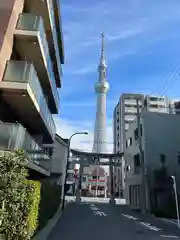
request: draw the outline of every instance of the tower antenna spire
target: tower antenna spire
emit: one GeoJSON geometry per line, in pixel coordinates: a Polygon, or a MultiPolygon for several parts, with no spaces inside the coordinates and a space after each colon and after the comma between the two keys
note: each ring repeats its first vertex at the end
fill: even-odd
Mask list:
{"type": "Polygon", "coordinates": [[[103,65],[105,65],[105,59],[104,52],[105,48],[104,43],[104,36],[105,38],[104,31],[101,35],[101,56],[100,63],[101,67],[103,65]]]}
{"type": "Polygon", "coordinates": [[[104,51],[104,31],[101,35],[102,39],[101,51],[104,51]]]}

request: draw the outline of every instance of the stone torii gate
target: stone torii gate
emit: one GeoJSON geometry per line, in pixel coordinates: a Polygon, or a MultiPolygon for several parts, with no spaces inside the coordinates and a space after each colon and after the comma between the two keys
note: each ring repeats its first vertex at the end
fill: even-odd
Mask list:
{"type": "MultiPolygon", "coordinates": [[[[84,166],[94,165],[98,165],[109,166],[110,186],[110,200],[113,204],[114,200],[114,182],[113,171],[115,167],[121,167],[121,171],[123,171],[124,168],[123,163],[123,153],[113,154],[115,153],[108,153],[102,154],[90,152],[85,152],[71,149],[71,151],[74,157],[76,157],[80,160],[76,161],[75,162],[75,163],[80,164],[79,175],[79,181],[78,186],[79,186],[81,186],[83,171],[84,166]],[[102,163],[101,159],[105,159],[107,161],[103,161],[102,163]]],[[[76,201],[80,201],[80,188],[78,187],[78,189],[76,195],[76,201]]]]}

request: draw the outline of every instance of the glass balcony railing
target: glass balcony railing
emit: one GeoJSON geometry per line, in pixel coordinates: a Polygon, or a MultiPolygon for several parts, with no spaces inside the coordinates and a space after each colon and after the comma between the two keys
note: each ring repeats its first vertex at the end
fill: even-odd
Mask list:
{"type": "Polygon", "coordinates": [[[48,0],[47,3],[48,3],[49,11],[50,21],[52,32],[53,39],[54,43],[55,51],[57,62],[58,70],[60,75],[62,75],[62,71],[60,57],[59,53],[58,40],[56,30],[55,21],[54,10],[52,0],[48,0]]]}
{"type": "Polygon", "coordinates": [[[31,88],[33,92],[38,105],[41,116],[48,130],[52,137],[54,137],[56,132],[56,127],[53,119],[46,102],[44,94],[43,94],[41,86],[38,79],[36,71],[33,64],[26,61],[8,61],[7,64],[5,73],[3,81],[12,82],[24,83],[28,83],[31,88]]]}
{"type": "Polygon", "coordinates": [[[43,150],[21,124],[15,123],[0,123],[0,148],[1,150],[10,149],[23,149],[28,152],[30,152],[30,154],[31,160],[38,164],[39,164],[38,160],[43,159],[49,159],[49,156],[44,152],[43,154],[43,150]],[[40,155],[38,152],[38,151],[42,153],[40,155]]]}
{"type": "Polygon", "coordinates": [[[38,32],[40,37],[43,48],[44,54],[46,61],[46,66],[50,83],[51,87],[54,97],[56,104],[57,110],[59,106],[59,95],[56,87],[55,78],[52,65],[52,61],[50,56],[49,49],[46,36],[44,27],[43,20],[41,16],[37,16],[30,13],[23,13],[19,15],[19,18],[16,29],[30,31],[34,31],[38,32]]]}

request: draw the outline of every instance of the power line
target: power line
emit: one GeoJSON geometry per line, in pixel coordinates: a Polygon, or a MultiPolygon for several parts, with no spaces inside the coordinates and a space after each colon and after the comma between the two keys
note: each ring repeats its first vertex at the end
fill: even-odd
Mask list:
{"type": "Polygon", "coordinates": [[[169,72],[165,78],[165,80],[163,84],[162,85],[163,90],[165,87],[166,89],[166,87],[169,83],[174,75],[179,71],[180,60],[178,60],[174,68],[169,72]]]}
{"type": "MultiPolygon", "coordinates": [[[[172,84],[176,81],[174,80],[178,80],[175,77],[180,70],[180,58],[175,65],[171,71],[166,74],[165,79],[163,83],[160,88],[162,87],[163,88],[162,90],[162,94],[159,95],[162,96],[166,93],[170,86],[172,86],[172,84]]],[[[150,95],[154,93],[152,92],[151,92],[150,95]]]]}

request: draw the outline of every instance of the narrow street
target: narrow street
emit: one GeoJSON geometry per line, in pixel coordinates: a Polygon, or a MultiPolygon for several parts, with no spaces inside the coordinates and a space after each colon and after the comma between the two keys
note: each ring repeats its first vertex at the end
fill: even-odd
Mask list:
{"type": "Polygon", "coordinates": [[[129,209],[125,206],[118,206],[107,204],[99,204],[91,203],[87,204],[83,203],[79,204],[71,203],[66,208],[62,216],[59,220],[49,236],[48,240],[91,240],[113,240],[117,239],[126,240],[152,240],[175,239],[180,239],[180,232],[175,225],[166,223],[160,220],[150,216],[144,216],[137,212],[133,211],[129,209]]]}

